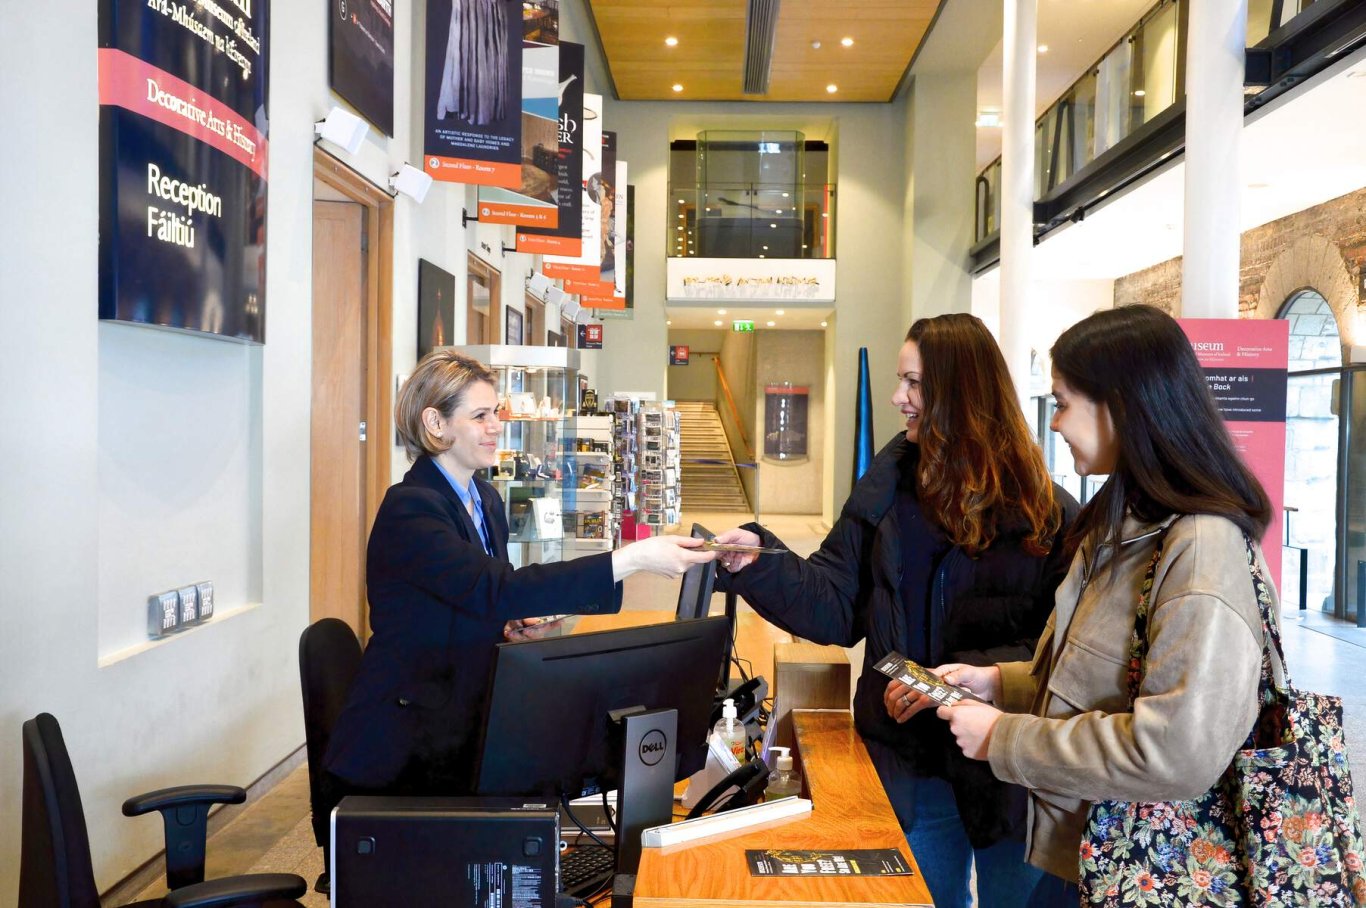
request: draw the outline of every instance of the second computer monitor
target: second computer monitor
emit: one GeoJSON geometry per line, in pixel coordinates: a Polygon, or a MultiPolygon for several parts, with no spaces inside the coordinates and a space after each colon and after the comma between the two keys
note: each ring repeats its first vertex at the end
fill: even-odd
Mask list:
{"type": "MultiPolygon", "coordinates": [[[[707,617],[714,589],[716,573],[716,561],[711,561],[704,564],[694,565],[685,572],[681,582],[676,611],[676,620],[686,620],[707,617]]],[[[715,535],[699,524],[694,523],[691,532],[692,538],[711,539],[715,535]]]]}

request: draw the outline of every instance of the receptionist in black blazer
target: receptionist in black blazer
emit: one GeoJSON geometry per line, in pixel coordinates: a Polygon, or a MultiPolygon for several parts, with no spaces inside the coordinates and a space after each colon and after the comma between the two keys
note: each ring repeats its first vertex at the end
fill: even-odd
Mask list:
{"type": "Polygon", "coordinates": [[[639,570],[677,578],[692,564],[711,560],[715,554],[695,548],[701,541],[679,536],[661,536],[636,542],[618,550],[559,563],[529,565],[514,570],[507,558],[508,529],[501,495],[475,472],[494,465],[500,434],[495,376],[478,361],[445,349],[424,357],[400,392],[395,411],[396,431],[414,464],[401,482],[389,489],[373,524],[367,550],[367,583],[372,635],[346,704],[335,725],[323,762],[339,790],[416,794],[462,794],[471,791],[479,728],[496,642],[528,639],[545,633],[543,617],[565,613],[608,613],[620,610],[620,581],[639,570]]]}

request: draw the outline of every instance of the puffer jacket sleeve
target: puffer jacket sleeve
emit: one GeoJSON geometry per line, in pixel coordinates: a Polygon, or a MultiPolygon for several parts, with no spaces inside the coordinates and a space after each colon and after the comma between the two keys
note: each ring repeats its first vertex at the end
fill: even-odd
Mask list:
{"type": "MultiPolygon", "coordinates": [[[[795,635],[817,643],[851,646],[863,638],[866,626],[864,616],[872,587],[870,568],[874,527],[845,510],[815,553],[805,560],[790,552],[761,555],[755,563],[733,575],[722,568],[718,573],[718,589],[736,591],[764,618],[795,635]]],[[[785,547],[776,536],[755,522],[743,527],[759,535],[764,546],[785,547]]]]}

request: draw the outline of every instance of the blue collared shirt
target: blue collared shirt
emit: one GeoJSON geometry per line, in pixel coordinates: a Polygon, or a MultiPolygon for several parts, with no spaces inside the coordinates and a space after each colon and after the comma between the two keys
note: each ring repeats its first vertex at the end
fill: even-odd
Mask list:
{"type": "Polygon", "coordinates": [[[486,554],[493,555],[485,520],[482,509],[482,503],[472,476],[467,488],[462,488],[446,469],[433,457],[432,462],[448,481],[463,505],[472,518],[486,554]],[[475,506],[470,507],[473,501],[475,506]]]}

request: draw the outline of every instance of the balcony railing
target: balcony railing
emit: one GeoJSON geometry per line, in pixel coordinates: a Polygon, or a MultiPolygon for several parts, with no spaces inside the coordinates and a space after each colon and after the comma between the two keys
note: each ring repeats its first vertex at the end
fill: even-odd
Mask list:
{"type": "MultiPolygon", "coordinates": [[[[1160,0],[1035,122],[1035,199],[1046,203],[1043,224],[1051,221],[1054,208],[1064,215],[1076,204],[1067,190],[1069,181],[1084,182],[1109,163],[1120,164],[1125,173],[1107,188],[1113,189],[1136,176],[1132,149],[1154,141],[1165,146],[1155,151],[1158,157],[1180,148],[1185,91],[1186,17],[1190,0],[1160,0]]],[[[1357,0],[1249,0],[1247,47],[1268,47],[1278,35],[1294,34],[1301,23],[1333,21],[1322,35],[1313,35],[1300,46],[1277,45],[1279,64],[1272,63],[1268,80],[1284,78],[1287,85],[1304,78],[1304,71],[1321,66],[1361,38],[1361,16],[1343,12],[1357,0]]],[[[982,248],[999,229],[1001,158],[997,158],[976,177],[975,242],[982,248]]],[[[1249,91],[1249,106],[1256,105],[1256,89],[1249,91]]]]}
{"type": "Polygon", "coordinates": [[[670,257],[797,258],[834,258],[835,250],[834,236],[836,184],[712,183],[705,187],[670,185],[669,193],[671,216],[667,218],[666,248],[670,257]]]}

